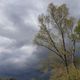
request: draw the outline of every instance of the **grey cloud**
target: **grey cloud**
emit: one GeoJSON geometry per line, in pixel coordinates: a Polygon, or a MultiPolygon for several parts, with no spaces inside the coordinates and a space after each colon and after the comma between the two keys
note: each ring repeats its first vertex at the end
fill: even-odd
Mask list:
{"type": "MultiPolygon", "coordinates": [[[[4,13],[0,15],[2,15],[3,23],[1,23],[2,27],[1,25],[0,29],[1,27],[0,31],[0,35],[10,40],[10,41],[14,40],[13,44],[11,44],[5,48],[5,46],[4,44],[3,46],[3,50],[0,54],[1,58],[2,56],[1,61],[2,61],[0,65],[1,66],[8,67],[6,66],[11,66],[16,67],[16,66],[15,62],[13,65],[13,63],[15,60],[20,58],[21,59],[23,60],[21,62],[20,60],[20,64],[18,61],[17,67],[18,66],[23,63],[26,63],[22,66],[26,65],[26,66],[28,65],[32,65],[30,64],[28,64],[31,60],[32,61],[36,62],[34,57],[35,57],[35,54],[30,58],[28,56],[29,53],[27,51],[25,55],[24,52],[21,52],[20,49],[22,47],[25,45],[31,45],[32,41],[32,38],[33,40],[35,34],[37,31],[36,27],[34,26],[36,26],[33,22],[33,20],[36,21],[34,20],[38,20],[36,19],[32,19],[33,15],[34,17],[38,15],[37,10],[38,10],[36,6],[32,4],[35,2],[33,2],[29,5],[27,0],[24,0],[24,2],[21,0],[13,0],[15,1],[8,0],[8,2],[5,1],[5,0],[1,3],[4,4],[5,4],[3,8],[2,6],[2,13],[4,13]],[[25,56],[24,60],[22,57],[22,56],[25,56]],[[27,20],[27,23],[24,21],[27,20]],[[8,51],[9,49],[10,51],[10,52],[8,51]],[[27,59],[28,61],[28,62],[26,61],[27,59]],[[14,29],[13,31],[11,30],[14,29]],[[25,64],[27,63],[27,65],[25,64]]],[[[37,0],[33,0],[35,1],[37,0]]],[[[5,41],[4,43],[5,45],[5,41]]],[[[36,53],[38,52],[34,52],[36,53]]],[[[1,39],[2,41],[2,38],[1,39]]]]}
{"type": "Polygon", "coordinates": [[[2,70],[16,70],[17,71],[17,70],[22,70],[23,69],[23,70],[28,68],[34,68],[38,66],[38,64],[42,59],[47,57],[47,54],[48,54],[48,50],[46,50],[45,48],[40,48],[40,47],[37,47],[37,48],[30,57],[29,54],[27,52],[26,53],[24,51],[22,52],[22,51],[20,51],[19,49],[16,49],[16,50],[12,50],[12,52],[9,53],[9,52],[7,52],[0,54],[0,71],[2,71],[2,70]],[[35,65],[37,65],[35,66],[35,65]],[[38,50],[37,50],[38,49],[38,50]],[[32,67],[33,66],[33,67],[32,67]]]}
{"type": "MultiPolygon", "coordinates": [[[[29,19],[31,18],[27,16],[32,15],[32,13],[28,13],[29,11],[27,10],[31,10],[26,8],[28,6],[25,6],[26,0],[25,0],[23,4],[21,4],[22,2],[23,1],[19,2],[21,1],[17,2],[20,4],[14,5],[16,4],[10,5],[5,6],[7,7],[5,11],[6,11],[5,14],[6,12],[5,16],[6,14],[9,21],[10,20],[12,23],[13,21],[14,27],[17,27],[18,28],[18,32],[17,32],[15,37],[15,34],[11,37],[14,37],[18,40],[18,43],[20,40],[20,44],[22,42],[28,42],[28,44],[30,40],[31,42],[30,38],[31,40],[34,34],[35,34],[36,30],[34,27],[36,26],[34,25],[32,25],[30,24],[34,22],[32,20],[31,23],[27,23],[27,24],[24,22],[25,16],[28,21],[29,19]],[[29,35],[30,35],[30,36],[29,37],[29,35]]],[[[32,6],[32,9],[31,9],[34,15],[34,10],[32,6]]],[[[29,6],[29,8],[30,8],[30,7],[29,6]]],[[[9,36],[9,35],[8,34],[8,36],[9,36]]]]}
{"type": "Polygon", "coordinates": [[[80,3],[79,5],[80,1],[78,0],[73,0],[75,1],[70,0],[66,0],[65,2],[68,6],[71,16],[75,16],[74,17],[80,18],[80,9],[79,11],[80,7],[80,3]]]}

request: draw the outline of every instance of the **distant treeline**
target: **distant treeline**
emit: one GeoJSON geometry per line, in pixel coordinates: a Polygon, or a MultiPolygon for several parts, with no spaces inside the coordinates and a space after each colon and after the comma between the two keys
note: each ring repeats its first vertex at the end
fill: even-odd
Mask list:
{"type": "Polygon", "coordinates": [[[0,80],[17,80],[14,78],[0,78],[0,80]]]}

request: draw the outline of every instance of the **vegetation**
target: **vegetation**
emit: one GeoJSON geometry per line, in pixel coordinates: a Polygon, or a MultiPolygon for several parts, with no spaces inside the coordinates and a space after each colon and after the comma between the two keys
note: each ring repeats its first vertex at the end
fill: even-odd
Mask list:
{"type": "Polygon", "coordinates": [[[0,78],[0,80],[17,80],[14,78],[0,78]]]}
{"type": "Polygon", "coordinates": [[[35,40],[34,40],[37,45],[42,46],[50,50],[49,55],[47,59],[43,61],[41,69],[42,70],[46,73],[49,73],[50,77],[49,75],[49,80],[80,80],[80,63],[79,56],[76,55],[79,55],[80,51],[80,20],[78,20],[73,17],[69,15],[69,13],[68,9],[65,4],[64,4],[60,6],[55,6],[55,5],[51,3],[52,4],[49,4],[47,11],[45,14],[41,14],[39,17],[39,27],[40,29],[35,38],[35,40]]]}

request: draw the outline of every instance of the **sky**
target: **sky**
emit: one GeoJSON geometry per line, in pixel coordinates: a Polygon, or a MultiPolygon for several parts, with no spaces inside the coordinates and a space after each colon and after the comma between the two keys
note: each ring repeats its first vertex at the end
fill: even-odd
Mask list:
{"type": "Polygon", "coordinates": [[[79,18],[80,14],[80,0],[0,0],[0,75],[3,71],[3,74],[5,71],[16,70],[24,70],[24,69],[29,67],[34,64],[39,60],[39,57],[40,59],[45,51],[46,54],[46,50],[44,49],[40,49],[42,48],[38,47],[35,45],[33,43],[34,38],[39,29],[38,25],[38,21],[37,19],[39,14],[46,12],[47,7],[49,3],[53,2],[53,4],[58,5],[58,6],[64,3],[66,3],[69,9],[69,13],[73,16],[77,18],[79,18]]]}

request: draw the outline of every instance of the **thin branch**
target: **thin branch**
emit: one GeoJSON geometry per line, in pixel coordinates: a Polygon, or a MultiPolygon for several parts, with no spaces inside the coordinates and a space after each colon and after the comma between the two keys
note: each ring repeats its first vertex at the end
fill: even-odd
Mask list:
{"type": "Polygon", "coordinates": [[[59,54],[55,51],[47,46],[43,45],[44,44],[39,44],[39,46],[42,46],[53,52],[63,60],[65,59],[62,57],[63,56],[59,54]]]}
{"type": "MultiPolygon", "coordinates": [[[[62,40],[64,51],[67,52],[65,45],[64,34],[64,33],[61,27],[61,23],[59,26],[59,22],[58,24],[54,17],[53,15],[53,18],[55,22],[61,33],[62,40]]],[[[64,60],[67,72],[69,74],[68,64],[67,59],[67,57],[65,53],[64,55],[64,59],[66,60],[64,60]]]]}
{"type": "Polygon", "coordinates": [[[50,35],[50,34],[46,27],[45,28],[47,33],[52,44],[58,53],[60,54],[60,52],[56,46],[55,43],[50,35]]]}

